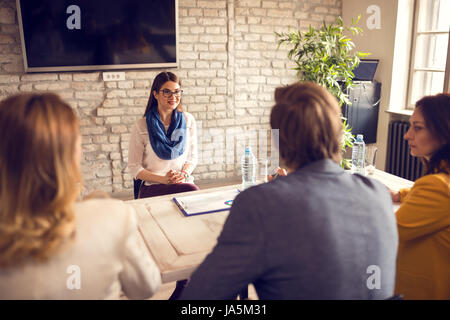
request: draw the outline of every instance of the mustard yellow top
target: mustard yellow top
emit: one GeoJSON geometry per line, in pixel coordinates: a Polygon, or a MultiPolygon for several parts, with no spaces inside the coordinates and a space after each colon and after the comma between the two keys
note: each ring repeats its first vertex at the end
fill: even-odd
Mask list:
{"type": "Polygon", "coordinates": [[[397,262],[396,285],[395,293],[404,295],[404,299],[450,299],[450,176],[443,173],[427,175],[417,180],[411,189],[404,189],[400,190],[402,204],[396,213],[399,236],[399,244],[397,262]]]}

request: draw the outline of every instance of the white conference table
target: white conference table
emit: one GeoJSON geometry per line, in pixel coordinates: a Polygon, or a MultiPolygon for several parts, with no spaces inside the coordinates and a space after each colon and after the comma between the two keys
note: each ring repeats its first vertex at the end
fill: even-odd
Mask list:
{"type": "MultiPolygon", "coordinates": [[[[148,248],[156,262],[161,272],[162,282],[165,283],[189,278],[191,274],[213,248],[230,211],[224,211],[187,217],[183,215],[172,199],[175,196],[202,194],[219,191],[224,191],[240,187],[240,184],[227,186],[189,192],[135,200],[125,201],[135,208],[138,217],[139,229],[148,248]]],[[[412,186],[413,182],[398,177],[376,169],[372,177],[380,181],[393,190],[412,186]]]]}

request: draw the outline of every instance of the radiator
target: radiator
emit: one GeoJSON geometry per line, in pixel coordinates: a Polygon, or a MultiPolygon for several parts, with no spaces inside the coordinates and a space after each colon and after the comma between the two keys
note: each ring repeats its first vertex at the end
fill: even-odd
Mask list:
{"type": "Polygon", "coordinates": [[[417,179],[422,176],[423,170],[423,166],[420,159],[410,155],[409,149],[407,141],[403,138],[409,127],[409,122],[394,121],[389,124],[388,145],[386,169],[387,172],[409,180],[415,181],[417,179]]]}

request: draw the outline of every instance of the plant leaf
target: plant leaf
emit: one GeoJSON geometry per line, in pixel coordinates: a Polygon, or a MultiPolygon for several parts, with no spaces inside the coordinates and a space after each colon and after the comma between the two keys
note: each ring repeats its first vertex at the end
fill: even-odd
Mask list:
{"type": "MultiPolygon", "coordinates": [[[[360,14],[356,19],[352,19],[351,26],[345,26],[341,17],[337,17],[335,22],[328,25],[323,21],[321,28],[316,28],[310,25],[307,32],[297,31],[290,31],[286,33],[275,33],[278,39],[278,49],[282,44],[289,46],[288,57],[296,63],[296,67],[292,68],[296,70],[300,81],[313,81],[327,88],[338,100],[341,107],[343,104],[350,105],[349,97],[347,93],[347,89],[353,86],[353,80],[354,75],[352,70],[358,66],[361,58],[371,54],[352,50],[356,47],[354,43],[348,36],[344,35],[344,31],[350,31],[353,36],[362,34],[363,30],[357,25],[361,18],[360,14]]],[[[343,141],[341,147],[343,151],[348,147],[353,145],[354,138],[351,133],[351,129],[344,119],[343,124],[343,141]]],[[[343,158],[343,163],[349,160],[343,158]]]]}

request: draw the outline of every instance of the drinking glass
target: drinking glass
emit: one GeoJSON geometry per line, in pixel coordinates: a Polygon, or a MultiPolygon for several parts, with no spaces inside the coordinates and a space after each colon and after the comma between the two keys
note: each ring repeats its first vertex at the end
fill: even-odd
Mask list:
{"type": "Polygon", "coordinates": [[[256,183],[259,184],[263,183],[268,182],[268,159],[264,158],[258,158],[257,164],[257,168],[256,183]]]}
{"type": "Polygon", "coordinates": [[[375,171],[375,165],[376,159],[377,147],[375,146],[368,146],[366,147],[365,158],[365,174],[368,175],[373,175],[375,171]]]}

